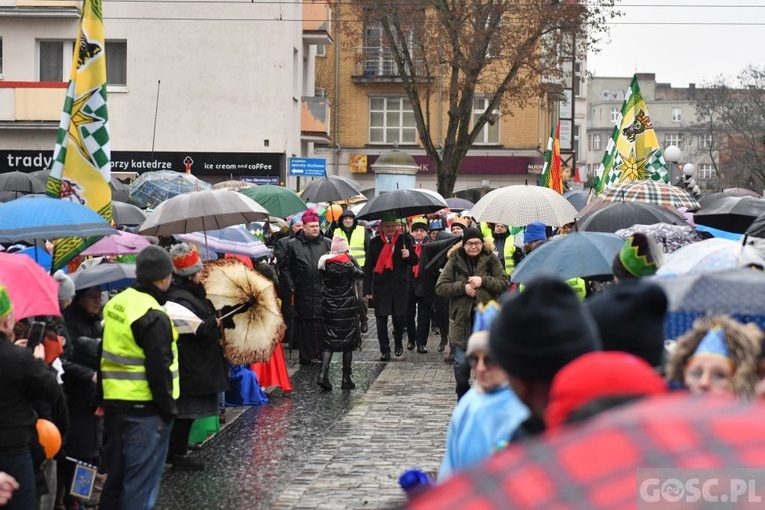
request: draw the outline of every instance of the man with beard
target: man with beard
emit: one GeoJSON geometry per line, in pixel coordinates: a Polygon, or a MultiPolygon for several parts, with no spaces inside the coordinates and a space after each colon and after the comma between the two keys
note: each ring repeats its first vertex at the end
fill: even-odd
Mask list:
{"type": "Polygon", "coordinates": [[[321,234],[318,215],[311,210],[302,215],[303,231],[288,243],[284,259],[283,270],[285,281],[290,293],[294,295],[294,308],[299,348],[299,363],[304,365],[320,359],[320,343],[322,327],[322,304],[323,286],[318,264],[320,258],[330,251],[331,241],[321,234]]]}

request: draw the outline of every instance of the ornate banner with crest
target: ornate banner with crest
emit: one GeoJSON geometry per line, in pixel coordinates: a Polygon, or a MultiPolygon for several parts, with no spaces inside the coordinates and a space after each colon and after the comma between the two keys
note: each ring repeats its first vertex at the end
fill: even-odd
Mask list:
{"type": "MultiPolygon", "coordinates": [[[[46,193],[51,196],[81,203],[97,212],[108,221],[112,220],[110,183],[111,156],[107,107],[105,42],[101,0],[84,0],[81,19],[75,47],[71,72],[51,167],[51,174],[47,184],[46,193]]],[[[54,270],[62,267],[99,238],[70,238],[56,240],[53,264],[54,270]]]]}

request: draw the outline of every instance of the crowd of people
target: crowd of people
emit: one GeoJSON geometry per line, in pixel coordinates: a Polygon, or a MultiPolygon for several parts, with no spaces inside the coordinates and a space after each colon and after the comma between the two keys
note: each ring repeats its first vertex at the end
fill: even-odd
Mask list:
{"type": "MultiPolygon", "coordinates": [[[[448,428],[446,450],[439,477],[443,481],[510,444],[644,397],[678,388],[750,398],[765,391],[761,330],[725,316],[707,316],[667,349],[663,326],[668,301],[661,287],[641,279],[656,272],[662,258],[648,236],[632,234],[613,261],[614,281],[606,285],[577,278],[564,281],[543,277],[518,286],[509,278],[522,259],[560,233],[541,223],[519,226],[482,224],[465,215],[400,218],[391,213],[376,222],[360,223],[348,209],[329,225],[311,210],[288,219],[289,227],[267,238],[274,257],[253,261],[253,267],[273,281],[288,326],[284,341],[299,348],[299,365],[320,364],[317,384],[322,391],[333,391],[330,365],[334,352],[342,353],[341,390],[353,390],[353,354],[369,329],[369,308],[373,309],[381,363],[403,356],[405,349],[425,355],[433,332],[440,338],[437,348],[453,366],[457,406],[448,428]]],[[[205,467],[187,453],[193,420],[219,413],[221,393],[230,389],[229,367],[221,346],[221,334],[241,308],[215,310],[202,283],[203,263],[195,246],[183,242],[145,247],[136,258],[136,283],[108,298],[98,287],[77,290],[68,275],[58,271],[60,316],[15,319],[13,302],[0,281],[0,502],[8,508],[80,508],[99,502],[69,495],[77,462],[99,467],[96,483],[104,486],[99,500],[103,508],[153,508],[165,464],[194,471],[205,467]],[[59,454],[47,457],[34,429],[39,418],[55,423],[64,441],[59,454]],[[169,300],[183,305],[202,320],[196,331],[179,333],[163,305],[169,300]],[[33,348],[28,348],[34,324],[44,323],[43,340],[33,348]]]]}

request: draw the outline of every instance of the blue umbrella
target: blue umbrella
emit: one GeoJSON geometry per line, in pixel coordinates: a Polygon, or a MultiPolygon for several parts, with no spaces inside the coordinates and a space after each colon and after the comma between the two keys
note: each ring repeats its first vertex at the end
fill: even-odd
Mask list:
{"type": "Polygon", "coordinates": [[[15,242],[23,240],[40,239],[54,239],[68,237],[85,237],[111,235],[118,233],[106,220],[97,213],[85,206],[75,202],[43,196],[25,196],[10,202],[0,205],[0,242],[15,242]]]}
{"type": "Polygon", "coordinates": [[[618,253],[624,243],[623,239],[614,234],[597,232],[574,232],[558,238],[554,238],[538,247],[520,262],[512,273],[510,278],[514,282],[527,282],[539,276],[552,276],[564,280],[577,277],[586,278],[610,278],[613,272],[611,268],[614,256],[618,253]]]}
{"type": "MultiPolygon", "coordinates": [[[[50,272],[52,262],[52,258],[50,254],[44,249],[34,246],[18,251],[17,253],[25,255],[33,259],[39,265],[45,269],[46,271],[50,272]]],[[[66,268],[63,268],[65,271],[66,273],[66,268]]]]}
{"type": "Polygon", "coordinates": [[[729,315],[740,322],[755,322],[765,330],[765,272],[751,269],[740,268],[729,270],[673,276],[653,277],[649,280],[661,286],[667,295],[669,303],[669,308],[665,320],[665,337],[676,338],[691,329],[694,320],[708,313],[729,315]]]}

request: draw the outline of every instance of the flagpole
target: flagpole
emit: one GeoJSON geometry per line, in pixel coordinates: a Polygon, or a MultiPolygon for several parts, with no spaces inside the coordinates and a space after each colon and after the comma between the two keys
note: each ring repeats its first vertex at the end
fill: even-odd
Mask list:
{"type": "Polygon", "coordinates": [[[154,118],[152,140],[151,153],[150,160],[153,161],[153,155],[155,147],[156,130],[158,113],[159,98],[160,94],[160,87],[162,81],[158,80],[157,87],[156,101],[155,108],[155,114],[154,118]]]}

